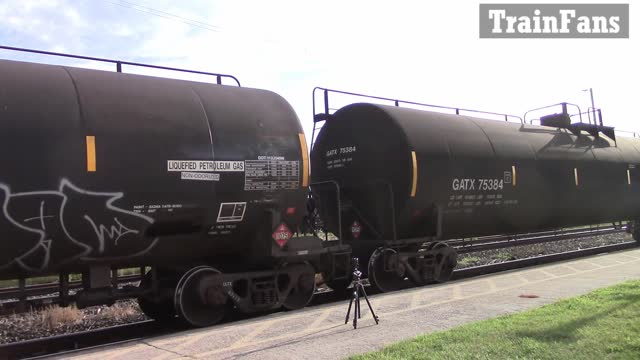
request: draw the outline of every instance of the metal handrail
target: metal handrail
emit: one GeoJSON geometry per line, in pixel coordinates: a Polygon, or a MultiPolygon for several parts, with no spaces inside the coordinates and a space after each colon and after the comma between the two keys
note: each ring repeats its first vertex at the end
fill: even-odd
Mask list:
{"type": "MultiPolygon", "coordinates": [[[[460,111],[484,114],[501,116],[505,116],[505,121],[508,121],[508,118],[518,118],[522,124],[523,120],[522,117],[515,115],[478,110],[447,106],[430,104],[411,101],[369,95],[350,92],[320,87],[315,87],[313,91],[314,99],[315,99],[315,90],[322,90],[326,93],[331,92],[346,95],[361,97],[394,102],[394,106],[400,106],[400,104],[404,104],[422,106],[442,109],[455,110],[458,116],[460,111]]],[[[328,96],[325,94],[325,113],[328,113],[328,96]]],[[[315,101],[314,102],[314,116],[315,114],[315,101]]]]}
{"type": "MultiPolygon", "coordinates": [[[[524,117],[524,121],[526,124],[526,119],[528,114],[532,112],[549,108],[565,104],[565,105],[569,105],[574,106],[578,109],[578,113],[570,116],[580,115],[580,122],[584,122],[582,120],[582,111],[581,111],[579,106],[575,104],[563,102],[559,103],[558,103],[541,107],[529,110],[524,114],[523,119],[524,117]]],[[[531,123],[535,120],[540,120],[538,119],[534,119],[529,123],[531,123]]]]}
{"type": "MultiPolygon", "coordinates": [[[[575,114],[570,115],[570,117],[580,116],[580,122],[584,122],[582,120],[582,116],[583,114],[587,114],[589,121],[590,125],[592,123],[591,120],[591,114],[594,113],[594,114],[597,112],[599,116],[599,120],[600,126],[603,126],[602,116],[600,108],[593,108],[589,107],[587,111],[581,113],[575,114]]],[[[593,123],[595,125],[597,125],[597,120],[594,116],[593,123]]]]}
{"type": "Polygon", "coordinates": [[[515,115],[478,110],[430,104],[412,101],[389,98],[339,90],[332,89],[321,87],[315,87],[312,92],[312,108],[314,120],[314,125],[311,142],[311,149],[315,141],[315,134],[316,130],[315,123],[327,119],[316,120],[317,111],[318,109],[316,105],[316,91],[323,91],[323,114],[330,115],[329,98],[329,93],[333,93],[358,97],[392,102],[394,106],[399,107],[403,104],[410,105],[420,106],[438,109],[455,110],[455,115],[460,115],[460,112],[465,112],[478,114],[502,116],[506,122],[511,118],[517,119],[524,125],[524,120],[522,117],[515,115]]]}
{"type": "Polygon", "coordinates": [[[217,84],[222,84],[222,78],[232,79],[239,87],[241,86],[239,81],[235,76],[226,74],[207,72],[203,71],[186,69],[163,66],[132,62],[112,59],[93,57],[78,55],[53,52],[15,47],[5,46],[0,45],[0,49],[32,53],[54,56],[66,57],[71,58],[95,61],[116,64],[116,72],[122,72],[122,65],[136,66],[156,69],[173,71],[197,74],[215,76],[217,84]]]}

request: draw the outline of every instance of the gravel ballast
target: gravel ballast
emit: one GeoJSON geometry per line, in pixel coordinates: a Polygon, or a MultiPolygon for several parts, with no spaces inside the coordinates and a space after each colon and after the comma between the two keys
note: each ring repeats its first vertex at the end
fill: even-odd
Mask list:
{"type": "Polygon", "coordinates": [[[629,233],[615,233],[609,234],[582,238],[562,240],[530,245],[516,246],[508,248],[473,252],[458,255],[458,264],[456,269],[492,264],[538,256],[547,255],[608,245],[612,245],[625,242],[634,241],[629,233]]]}
{"type": "Polygon", "coordinates": [[[113,306],[95,306],[80,310],[72,306],[64,308],[56,306],[41,310],[0,317],[0,344],[78,332],[142,321],[147,318],[140,310],[135,300],[129,299],[116,302],[113,306]]]}

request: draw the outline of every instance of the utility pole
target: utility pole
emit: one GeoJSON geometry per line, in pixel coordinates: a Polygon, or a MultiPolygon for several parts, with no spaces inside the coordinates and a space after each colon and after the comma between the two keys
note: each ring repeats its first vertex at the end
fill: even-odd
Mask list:
{"type": "Polygon", "coordinates": [[[593,113],[594,124],[597,124],[596,111],[594,103],[593,91],[592,88],[588,88],[590,89],[584,89],[581,91],[589,91],[590,93],[591,104],[591,108],[593,113]]]}

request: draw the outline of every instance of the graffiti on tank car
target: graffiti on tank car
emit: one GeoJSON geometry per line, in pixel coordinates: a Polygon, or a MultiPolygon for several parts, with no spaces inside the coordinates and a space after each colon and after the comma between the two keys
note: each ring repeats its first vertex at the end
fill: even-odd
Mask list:
{"type": "Polygon", "coordinates": [[[84,219],[88,221],[93,228],[95,232],[98,239],[99,247],[99,252],[102,253],[104,252],[105,244],[106,239],[112,240],[115,245],[118,245],[118,240],[124,236],[128,234],[138,234],[139,231],[130,229],[120,223],[117,218],[114,217],[113,219],[116,225],[112,225],[108,227],[103,224],[97,225],[89,216],[85,215],[84,219]]]}
{"type": "Polygon", "coordinates": [[[38,271],[49,267],[52,259],[61,264],[76,260],[92,260],[97,259],[112,260],[117,258],[138,256],[147,252],[156,245],[158,238],[150,238],[142,236],[143,230],[153,222],[152,218],[142,214],[117,207],[113,204],[125,195],[121,192],[94,192],[79,188],[66,179],[62,179],[57,190],[12,193],[8,185],[0,183],[0,201],[2,205],[2,216],[0,216],[0,230],[4,238],[0,243],[0,270],[14,264],[27,271],[38,271]]]}

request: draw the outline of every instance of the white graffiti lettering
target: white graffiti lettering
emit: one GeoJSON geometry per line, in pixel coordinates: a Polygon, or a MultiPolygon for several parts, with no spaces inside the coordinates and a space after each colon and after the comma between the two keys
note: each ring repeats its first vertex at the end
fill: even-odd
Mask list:
{"type": "Polygon", "coordinates": [[[140,235],[154,220],[149,216],[117,207],[114,203],[124,197],[123,192],[97,192],[85,190],[76,186],[67,179],[62,179],[57,190],[49,191],[36,191],[12,193],[8,185],[0,183],[0,201],[2,205],[2,214],[0,214],[0,231],[4,238],[0,243],[0,270],[13,265],[28,271],[40,271],[60,263],[67,263],[76,259],[90,261],[98,259],[107,261],[143,255],[156,245],[158,238],[151,238],[140,235]],[[50,264],[53,259],[56,264],[50,264]]]}
{"type": "Polygon", "coordinates": [[[89,216],[85,215],[84,219],[88,221],[94,230],[99,241],[99,253],[103,253],[105,245],[105,237],[107,237],[114,242],[115,245],[118,245],[118,240],[122,237],[127,234],[138,234],[139,231],[130,229],[120,223],[116,217],[112,218],[117,225],[118,226],[112,225],[109,228],[101,223],[98,227],[95,223],[89,216]]]}

